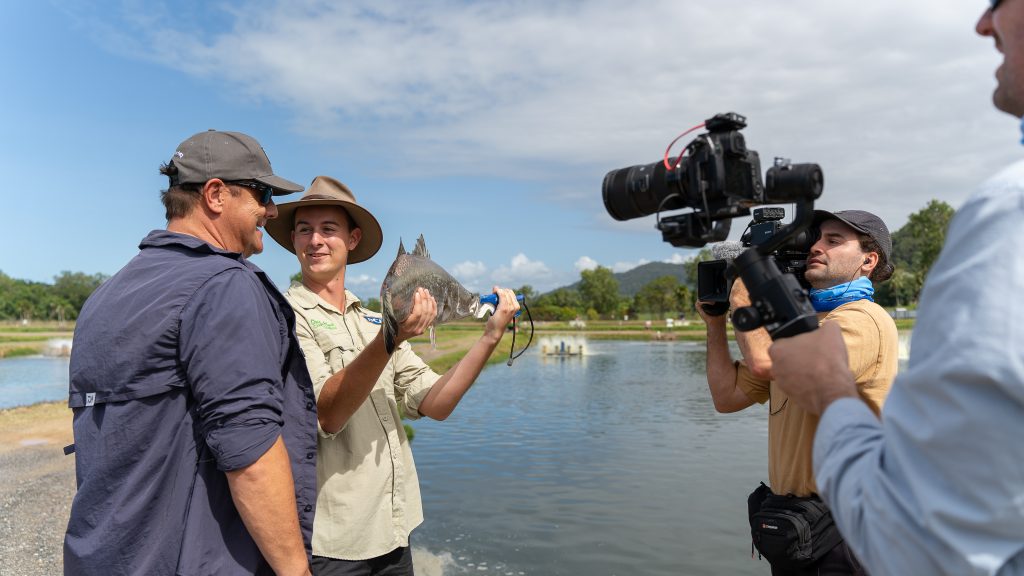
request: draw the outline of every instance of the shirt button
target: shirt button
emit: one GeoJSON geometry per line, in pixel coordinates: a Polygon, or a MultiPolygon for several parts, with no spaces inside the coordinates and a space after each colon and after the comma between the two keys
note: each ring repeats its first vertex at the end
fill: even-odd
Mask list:
{"type": "Polygon", "coordinates": [[[315,453],[313,452],[309,452],[306,456],[307,459],[313,459],[315,455],[315,453]]]}
{"type": "Polygon", "coordinates": [[[307,410],[312,410],[314,405],[313,402],[308,402],[306,406],[307,410]]]}
{"type": "Polygon", "coordinates": [[[382,415],[382,421],[386,422],[389,420],[389,416],[385,414],[386,415],[382,415]]]}
{"type": "Polygon", "coordinates": [[[304,512],[309,512],[312,510],[312,506],[310,505],[306,505],[304,508],[304,512]]]}

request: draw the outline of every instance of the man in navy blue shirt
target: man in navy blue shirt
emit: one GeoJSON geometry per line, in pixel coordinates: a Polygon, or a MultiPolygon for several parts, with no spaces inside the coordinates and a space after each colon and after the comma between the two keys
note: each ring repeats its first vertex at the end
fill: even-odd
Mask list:
{"type": "Polygon", "coordinates": [[[77,321],[70,371],[70,405],[73,410],[77,485],[64,545],[64,567],[67,574],[264,574],[294,575],[309,574],[310,543],[316,494],[316,408],[311,382],[294,334],[294,317],[289,305],[265,274],[246,258],[263,250],[261,227],[278,213],[272,196],[300,191],[303,187],[274,175],[259,142],[242,133],[210,131],[197,134],[182,143],[161,171],[171,182],[162,195],[168,229],[153,231],[141,242],[139,254],[90,296],[77,321]]]}

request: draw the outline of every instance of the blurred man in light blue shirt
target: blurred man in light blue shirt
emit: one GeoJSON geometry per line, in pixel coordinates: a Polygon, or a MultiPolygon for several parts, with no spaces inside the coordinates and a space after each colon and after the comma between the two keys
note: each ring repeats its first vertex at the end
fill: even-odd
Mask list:
{"type": "MultiPolygon", "coordinates": [[[[1024,162],[1017,162],[985,182],[960,209],[949,227],[945,247],[930,273],[921,296],[908,370],[897,378],[879,420],[857,396],[838,326],[826,324],[818,331],[775,342],[770,351],[777,384],[805,409],[821,416],[813,448],[816,482],[847,541],[872,575],[993,574],[1024,574],[1024,325],[1024,310],[1019,301],[1024,285],[1024,261],[1018,250],[1024,243],[1024,162]]],[[[992,37],[1005,60],[995,73],[999,84],[992,98],[997,109],[1024,118],[1024,0],[993,0],[975,27],[979,35],[992,37]]]]}

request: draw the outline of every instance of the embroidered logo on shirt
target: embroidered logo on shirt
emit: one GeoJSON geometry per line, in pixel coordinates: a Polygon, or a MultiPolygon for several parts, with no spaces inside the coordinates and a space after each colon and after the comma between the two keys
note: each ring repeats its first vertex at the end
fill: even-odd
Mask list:
{"type": "Polygon", "coordinates": [[[364,319],[367,321],[376,325],[381,325],[382,321],[380,317],[373,316],[369,315],[364,315],[364,319]]]}
{"type": "Polygon", "coordinates": [[[311,319],[310,323],[313,328],[321,328],[329,330],[336,330],[337,326],[332,322],[328,322],[320,321],[315,319],[311,319]]]}

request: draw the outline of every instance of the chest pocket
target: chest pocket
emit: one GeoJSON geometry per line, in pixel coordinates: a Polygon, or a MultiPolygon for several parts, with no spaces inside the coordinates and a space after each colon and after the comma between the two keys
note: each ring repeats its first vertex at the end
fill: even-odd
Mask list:
{"type": "MultiPolygon", "coordinates": [[[[338,330],[319,330],[315,332],[314,336],[329,365],[331,374],[335,374],[345,369],[363,349],[364,345],[358,340],[363,336],[353,328],[353,335],[356,341],[350,336],[344,325],[339,325],[338,330]]],[[[375,405],[382,402],[396,403],[394,382],[395,378],[394,361],[389,361],[385,366],[371,393],[371,398],[375,405]]],[[[365,334],[369,342],[375,334],[365,334]]]]}
{"type": "Polygon", "coordinates": [[[332,373],[336,373],[342,370],[353,360],[356,355],[355,343],[347,335],[340,331],[332,331],[322,330],[315,333],[315,338],[317,343],[328,362],[332,373]]]}

